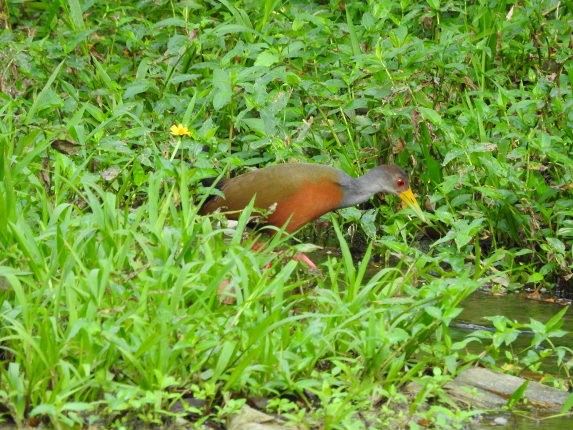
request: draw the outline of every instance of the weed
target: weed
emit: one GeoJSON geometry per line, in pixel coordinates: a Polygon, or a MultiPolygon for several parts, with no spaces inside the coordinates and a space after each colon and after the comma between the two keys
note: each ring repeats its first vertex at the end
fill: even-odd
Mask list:
{"type": "Polygon", "coordinates": [[[445,2],[433,1],[301,2],[206,0],[178,3],[164,1],[110,4],[72,1],[0,2],[0,157],[0,394],[3,418],[23,427],[41,420],[59,429],[91,424],[127,426],[186,418],[197,423],[222,422],[250,399],[268,399],[268,409],[296,421],[336,428],[427,424],[439,428],[459,428],[473,415],[452,404],[441,387],[469,362],[498,366],[502,361],[537,371],[548,357],[557,357],[556,387],[569,377],[571,349],[553,342],[568,331],[560,325],[566,309],[546,322],[516,323],[500,315],[491,320],[496,332],[478,332],[454,343],[448,328],[470,293],[502,277],[508,289],[569,287],[573,268],[572,131],[571,6],[565,2],[445,2]],[[209,193],[200,179],[240,173],[247,168],[297,159],[333,165],[356,175],[379,162],[400,164],[411,171],[412,185],[428,209],[431,228],[409,219],[390,196],[383,205],[369,203],[331,215],[337,253],[321,264],[321,275],[309,274],[275,251],[289,244],[277,234],[260,253],[251,249],[254,238],[244,241],[248,210],[234,232],[217,223],[223,219],[196,215],[209,193]],[[512,346],[523,330],[535,332],[530,346],[516,351],[512,346]],[[409,401],[401,389],[413,380],[425,387],[415,399],[409,401]],[[366,243],[360,261],[351,253],[348,238],[366,243]],[[466,344],[483,341],[483,354],[469,354],[466,344]],[[385,263],[372,274],[371,260],[385,263]],[[234,304],[222,303],[221,289],[234,304]]]}

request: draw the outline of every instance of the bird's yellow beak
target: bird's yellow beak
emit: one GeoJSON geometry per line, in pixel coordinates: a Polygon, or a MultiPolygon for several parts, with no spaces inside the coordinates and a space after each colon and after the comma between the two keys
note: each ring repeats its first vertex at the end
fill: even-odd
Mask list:
{"type": "Polygon", "coordinates": [[[406,190],[398,195],[402,201],[404,205],[412,209],[417,216],[423,221],[426,222],[426,219],[410,187],[406,190]]]}

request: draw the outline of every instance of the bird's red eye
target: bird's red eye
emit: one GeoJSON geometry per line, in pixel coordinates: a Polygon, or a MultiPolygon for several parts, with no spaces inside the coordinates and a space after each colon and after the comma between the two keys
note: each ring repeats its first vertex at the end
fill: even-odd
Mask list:
{"type": "Polygon", "coordinates": [[[400,178],[396,179],[396,185],[399,187],[404,187],[405,185],[405,180],[403,178],[400,178]]]}

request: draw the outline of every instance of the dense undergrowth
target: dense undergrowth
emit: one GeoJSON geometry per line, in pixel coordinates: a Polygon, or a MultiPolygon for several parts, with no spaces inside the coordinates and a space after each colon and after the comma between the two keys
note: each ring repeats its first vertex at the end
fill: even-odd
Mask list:
{"type": "Polygon", "coordinates": [[[0,313],[0,400],[3,419],[21,424],[44,421],[61,428],[85,425],[132,426],[134,422],[167,423],[178,417],[196,423],[221,424],[247,400],[266,398],[265,409],[307,426],[344,428],[430,426],[448,428],[461,426],[471,415],[449,402],[442,386],[467,365],[501,366],[508,357],[499,351],[526,328],[537,332],[526,352],[512,357],[517,367],[536,371],[544,360],[555,360],[561,373],[551,380],[555,386],[570,388],[571,350],[551,341],[562,336],[560,314],[545,324],[499,322],[498,334],[478,333],[454,343],[448,329],[464,298],[480,287],[514,291],[527,288],[572,295],[573,246],[573,50],[571,5],[557,1],[321,1],[155,1],[123,2],[9,1],[0,3],[0,313]],[[400,164],[411,172],[413,187],[428,214],[429,226],[401,211],[392,198],[331,214],[332,227],[309,226],[289,242],[276,236],[266,252],[253,252],[242,237],[247,213],[234,234],[196,211],[210,191],[200,185],[200,179],[238,173],[252,167],[295,160],[329,164],[356,175],[379,162],[400,164]],[[320,273],[309,273],[285,255],[269,252],[316,234],[333,236],[341,252],[320,265],[320,273]],[[425,387],[413,400],[400,390],[412,380],[425,387]],[[366,242],[362,257],[353,260],[346,241],[366,242]],[[174,123],[187,125],[191,135],[175,137],[168,132],[174,123]],[[234,304],[221,303],[220,286],[229,283],[234,304]],[[385,264],[373,276],[365,274],[372,258],[385,264]],[[484,342],[483,354],[468,353],[468,343],[484,342]]]}

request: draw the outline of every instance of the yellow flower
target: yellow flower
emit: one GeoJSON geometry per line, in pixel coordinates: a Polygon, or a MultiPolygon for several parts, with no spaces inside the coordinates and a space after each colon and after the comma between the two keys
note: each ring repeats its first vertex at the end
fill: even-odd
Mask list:
{"type": "Polygon", "coordinates": [[[187,136],[191,136],[191,132],[190,131],[187,127],[182,124],[175,125],[175,123],[170,129],[171,134],[175,136],[181,136],[185,135],[187,136]]]}

